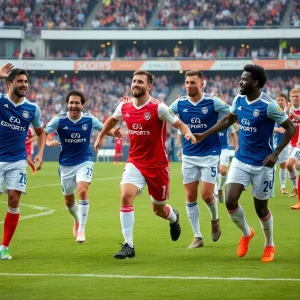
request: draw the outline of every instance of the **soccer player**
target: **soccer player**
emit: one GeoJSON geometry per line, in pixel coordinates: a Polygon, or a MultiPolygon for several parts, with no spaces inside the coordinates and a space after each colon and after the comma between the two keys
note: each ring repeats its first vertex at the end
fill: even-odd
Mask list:
{"type": "MultiPolygon", "coordinates": [[[[300,149],[297,145],[299,135],[300,117],[300,89],[292,89],[289,94],[290,98],[291,105],[289,105],[286,111],[289,115],[289,117],[293,123],[296,128],[296,131],[291,141],[292,151],[287,161],[287,169],[291,180],[293,185],[293,189],[289,197],[293,197],[297,196],[298,192],[298,184],[296,170],[298,163],[299,158],[300,160],[300,149]]],[[[294,204],[296,205],[291,206],[291,209],[300,209],[299,203],[294,204]]]]}
{"type": "MultiPolygon", "coordinates": [[[[217,185],[216,190],[217,188],[217,194],[219,202],[222,203],[224,202],[224,197],[223,188],[225,183],[227,179],[227,170],[229,163],[230,154],[229,145],[229,134],[231,139],[234,146],[234,150],[237,151],[238,147],[238,143],[237,136],[235,130],[233,126],[231,126],[228,128],[221,132],[219,132],[219,136],[221,145],[221,150],[220,161],[218,169],[218,174],[217,185]]],[[[217,97],[222,100],[223,100],[221,95],[214,95],[217,97]]]]}
{"type": "Polygon", "coordinates": [[[113,159],[114,165],[117,161],[118,160],[121,164],[122,160],[123,154],[122,148],[123,144],[123,138],[119,138],[117,136],[114,140],[115,148],[115,153],[113,159]]]}
{"type": "Polygon", "coordinates": [[[166,203],[169,196],[169,188],[170,172],[168,166],[168,160],[166,152],[166,122],[179,129],[184,136],[193,143],[195,140],[188,127],[169,111],[169,108],[161,101],[150,96],[150,91],[154,81],[153,77],[149,72],[142,70],[134,71],[131,87],[133,98],[127,101],[125,100],[118,105],[113,115],[108,118],[104,124],[103,128],[96,141],[94,147],[96,151],[102,146],[104,135],[116,125],[119,121],[124,120],[128,128],[130,144],[129,157],[125,167],[121,182],[121,197],[120,218],[122,230],[125,242],[122,246],[120,251],[114,256],[116,259],[135,258],[135,251],[133,241],[133,235],[134,215],[133,202],[136,196],[139,195],[146,184],[148,185],[148,191],[152,201],[152,206],[153,210],[156,215],[169,221],[171,238],[174,242],[179,238],[181,231],[178,211],[174,209],[166,203]]]}
{"type": "Polygon", "coordinates": [[[36,172],[35,166],[33,160],[32,162],[33,147],[32,142],[36,140],[37,138],[37,137],[34,132],[34,131],[30,126],[28,129],[28,133],[26,139],[25,144],[27,156],[27,161],[32,170],[32,172],[33,176],[36,172]]]}
{"type": "Polygon", "coordinates": [[[43,162],[42,160],[46,136],[43,125],[40,108],[36,104],[31,102],[25,97],[28,87],[28,73],[24,70],[15,68],[9,63],[0,68],[0,78],[5,79],[8,92],[7,94],[0,94],[0,189],[0,195],[2,192],[2,185],[4,181],[6,186],[5,192],[8,194],[8,210],[4,222],[4,234],[0,248],[0,259],[5,260],[9,260],[13,257],[9,254],[8,248],[18,224],[20,213],[19,205],[21,194],[26,194],[27,176],[26,178],[27,156],[25,146],[25,142],[29,126],[32,125],[37,135],[38,152],[33,162],[38,162],[37,170],[41,169],[43,162]]]}
{"type": "MultiPolygon", "coordinates": [[[[202,144],[192,144],[187,141],[183,141],[182,156],[182,170],[183,180],[186,196],[186,210],[194,235],[194,239],[188,248],[196,248],[203,247],[203,238],[200,229],[199,214],[199,208],[197,203],[199,182],[201,182],[201,196],[210,212],[211,218],[211,237],[213,241],[217,241],[220,237],[221,233],[218,211],[218,203],[214,195],[214,189],[216,181],[217,170],[221,148],[220,140],[217,133],[208,138],[206,142],[202,144]]],[[[187,124],[193,134],[202,132],[216,124],[217,120],[225,114],[229,112],[228,106],[220,99],[211,95],[207,94],[202,91],[203,83],[203,74],[199,71],[187,71],[185,75],[185,87],[187,95],[179,98],[171,104],[170,108],[174,114],[178,114],[181,121],[187,124]]]]}
{"type": "MultiPolygon", "coordinates": [[[[59,171],[62,190],[66,207],[74,219],[73,232],[76,242],[81,243],[85,242],[85,226],[88,218],[89,206],[88,187],[91,182],[93,173],[93,156],[90,147],[90,140],[92,129],[101,130],[103,125],[100,121],[91,114],[82,112],[86,101],[85,96],[79,91],[72,90],[66,95],[66,100],[68,111],[57,115],[49,122],[45,128],[47,135],[55,130],[57,131],[60,141],[46,139],[47,146],[56,146],[61,145],[61,151],[59,159],[59,171]],[[79,200],[77,205],[74,194],[76,187],[78,190],[79,200]]],[[[116,131],[113,129],[106,135],[122,137],[119,127],[116,131]]]]}
{"type": "MultiPolygon", "coordinates": [[[[279,172],[280,186],[281,184],[280,193],[283,194],[287,194],[286,187],[286,181],[287,169],[286,164],[290,151],[290,144],[288,144],[281,152],[278,157],[278,161],[280,168],[279,172]]],[[[281,143],[284,131],[286,130],[279,125],[277,123],[274,129],[274,146],[275,148],[281,143]]],[[[282,110],[285,110],[288,105],[288,100],[286,94],[280,92],[277,96],[276,100],[278,104],[282,110]]]]}
{"type": "Polygon", "coordinates": [[[237,248],[237,256],[242,257],[247,253],[250,240],[254,237],[254,230],[250,228],[245,218],[244,210],[239,204],[239,199],[245,188],[251,183],[255,209],[260,221],[261,226],[265,239],[265,246],[262,258],[262,262],[271,262],[274,260],[275,250],[273,239],[273,217],[268,208],[268,198],[272,197],[273,193],[274,173],[274,166],[278,159],[278,155],[287,145],[295,132],[295,128],[291,121],[277,103],[261,90],[267,81],[267,77],[264,69],[257,65],[246,65],[242,74],[240,82],[240,93],[234,100],[231,108],[231,112],[224,117],[213,127],[196,137],[198,142],[210,136],[227,128],[238,120],[239,126],[239,147],[236,153],[229,170],[226,188],[225,201],[229,216],[241,231],[242,235],[237,248]],[[271,142],[274,128],[276,122],[282,126],[285,130],[281,143],[273,150],[271,142]]]}

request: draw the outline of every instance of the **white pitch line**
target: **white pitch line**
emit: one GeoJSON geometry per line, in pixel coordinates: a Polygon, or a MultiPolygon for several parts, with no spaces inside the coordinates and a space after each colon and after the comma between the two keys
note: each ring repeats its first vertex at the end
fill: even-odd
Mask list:
{"type": "Polygon", "coordinates": [[[0,273],[0,276],[17,277],[80,277],[103,278],[107,278],[107,279],[111,278],[124,279],[154,279],[177,280],[208,280],[213,281],[217,280],[222,281],[280,281],[287,282],[285,281],[296,282],[300,282],[300,278],[263,278],[241,277],[218,277],[196,276],[190,276],[186,277],[182,276],[154,276],[132,275],[121,275],[115,274],[117,275],[109,274],[44,274],[22,273],[24,274],[18,273],[0,273]]]}
{"type": "MultiPolygon", "coordinates": [[[[55,184],[42,185],[36,186],[30,186],[25,189],[32,189],[48,187],[59,186],[62,184],[58,183],[57,183],[55,184]]],[[[121,178],[121,176],[117,176],[113,177],[109,177],[101,178],[92,179],[92,183],[94,181],[102,181],[114,179],[121,178]]]]}
{"type": "MultiPolygon", "coordinates": [[[[38,206],[34,205],[20,203],[20,206],[24,206],[28,207],[32,209],[41,211],[40,213],[28,215],[23,216],[23,215],[20,216],[20,220],[29,219],[33,218],[47,215],[51,214],[55,212],[56,211],[47,207],[38,206]]],[[[8,204],[7,203],[7,202],[1,201],[0,203],[8,204]]],[[[1,221],[0,220],[0,224],[2,224],[5,222],[1,221]]]]}

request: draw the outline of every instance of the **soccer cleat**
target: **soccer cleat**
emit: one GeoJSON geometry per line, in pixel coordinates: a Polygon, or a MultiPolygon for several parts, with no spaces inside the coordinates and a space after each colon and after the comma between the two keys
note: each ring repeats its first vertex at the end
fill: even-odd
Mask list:
{"type": "Polygon", "coordinates": [[[199,248],[204,246],[204,243],[202,238],[200,237],[195,237],[192,242],[188,247],[189,249],[194,248],[199,248]]]}
{"type": "Polygon", "coordinates": [[[170,223],[169,225],[170,227],[170,231],[171,239],[174,241],[178,240],[178,239],[180,236],[181,232],[181,228],[179,222],[179,212],[175,209],[173,209],[174,212],[177,218],[175,222],[174,223],[170,223]]]}
{"type": "Polygon", "coordinates": [[[121,250],[113,256],[115,257],[113,258],[119,259],[134,258],[135,256],[135,251],[134,247],[130,247],[127,242],[126,244],[121,244],[121,250]]]}
{"type": "Polygon", "coordinates": [[[218,219],[214,221],[211,221],[211,235],[212,239],[214,242],[218,240],[219,239],[221,235],[221,231],[219,219],[218,219]]]}
{"type": "Polygon", "coordinates": [[[37,172],[38,171],[34,168],[32,171],[32,175],[35,175],[37,172]]]}
{"type": "Polygon", "coordinates": [[[222,203],[224,202],[224,195],[223,190],[218,190],[218,196],[217,194],[219,202],[222,203]]]}
{"type": "Polygon", "coordinates": [[[79,232],[77,233],[76,242],[79,243],[84,243],[86,239],[85,237],[85,233],[83,232],[79,232]]]}
{"type": "Polygon", "coordinates": [[[8,249],[3,249],[1,250],[0,251],[0,259],[3,260],[11,260],[12,258],[12,257],[9,253],[8,249]]]}
{"type": "Polygon", "coordinates": [[[280,191],[281,194],[288,194],[288,193],[285,188],[281,188],[280,191]]]}
{"type": "Polygon", "coordinates": [[[298,191],[297,188],[293,188],[293,189],[290,195],[288,196],[291,197],[296,197],[298,195],[298,191]]]}
{"type": "Polygon", "coordinates": [[[298,210],[300,209],[300,202],[296,203],[295,205],[291,206],[291,209],[298,210]]]}
{"type": "Polygon", "coordinates": [[[78,223],[74,221],[73,228],[73,234],[76,239],[78,233],[79,223],[78,223]]]}
{"type": "Polygon", "coordinates": [[[255,233],[253,229],[251,227],[250,230],[250,235],[247,237],[242,236],[240,240],[238,245],[237,252],[238,257],[242,257],[245,256],[248,251],[248,248],[250,240],[254,237],[255,233]]]}
{"type": "Polygon", "coordinates": [[[264,248],[264,252],[261,260],[263,262],[272,262],[274,260],[275,250],[275,246],[267,246],[264,248]]]}

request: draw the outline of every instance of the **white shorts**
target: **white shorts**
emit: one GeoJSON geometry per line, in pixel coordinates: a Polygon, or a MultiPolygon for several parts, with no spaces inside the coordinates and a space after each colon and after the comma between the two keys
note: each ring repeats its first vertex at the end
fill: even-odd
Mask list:
{"type": "Polygon", "coordinates": [[[128,184],[132,184],[136,186],[138,190],[138,194],[139,196],[142,192],[142,189],[145,187],[146,183],[145,177],[142,174],[135,166],[134,164],[130,163],[126,163],[125,167],[120,184],[120,185],[130,183],[128,184]]]}
{"type": "Polygon", "coordinates": [[[62,189],[63,194],[65,195],[69,195],[73,194],[77,186],[77,182],[86,182],[90,183],[92,179],[94,162],[88,161],[83,163],[76,166],[61,166],[59,167],[59,171],[62,189]]]}
{"type": "Polygon", "coordinates": [[[15,190],[19,191],[23,194],[26,194],[27,174],[26,169],[27,165],[28,165],[26,160],[19,160],[21,161],[13,162],[0,162],[0,194],[2,194],[3,193],[2,186],[4,181],[5,181],[6,189],[3,191],[7,194],[7,190],[15,190]]]}
{"type": "Polygon", "coordinates": [[[290,154],[292,149],[289,143],[281,152],[278,157],[278,162],[279,164],[284,163],[286,162],[289,157],[290,154]]]}
{"type": "Polygon", "coordinates": [[[291,158],[297,161],[299,161],[300,159],[300,148],[298,147],[292,147],[292,149],[290,153],[289,158],[291,158]]]}
{"type": "Polygon", "coordinates": [[[220,158],[220,162],[219,164],[221,165],[228,166],[229,164],[230,150],[228,149],[222,149],[221,152],[220,158]]]}
{"type": "Polygon", "coordinates": [[[196,181],[200,181],[215,184],[216,180],[217,169],[219,161],[219,156],[215,155],[205,156],[207,157],[190,156],[182,155],[182,169],[183,183],[186,184],[196,181]]]}
{"type": "Polygon", "coordinates": [[[244,163],[240,161],[235,158],[233,158],[228,174],[228,176],[226,184],[231,183],[238,183],[244,185],[245,189],[251,182],[252,186],[252,195],[256,198],[260,200],[266,200],[274,196],[273,189],[274,191],[274,175],[276,169],[262,166],[254,166],[244,163]]]}

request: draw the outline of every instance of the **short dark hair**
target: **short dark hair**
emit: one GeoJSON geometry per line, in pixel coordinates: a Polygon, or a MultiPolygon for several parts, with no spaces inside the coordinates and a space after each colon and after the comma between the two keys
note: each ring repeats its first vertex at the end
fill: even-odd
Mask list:
{"type": "Polygon", "coordinates": [[[81,91],[73,90],[71,91],[67,94],[65,100],[66,98],[66,103],[70,102],[69,101],[69,98],[72,96],[79,96],[81,99],[81,104],[85,104],[86,100],[86,98],[82,92],[81,91]]]}
{"type": "Polygon", "coordinates": [[[245,65],[243,70],[246,72],[252,73],[251,74],[253,80],[258,80],[260,89],[261,88],[263,88],[263,87],[267,81],[267,76],[266,72],[264,68],[258,65],[253,64],[249,64],[245,65]]]}
{"type": "Polygon", "coordinates": [[[28,74],[26,70],[17,68],[13,68],[15,69],[12,69],[10,73],[6,79],[5,80],[7,84],[8,82],[12,83],[16,76],[21,75],[25,75],[27,78],[28,80],[28,74]]]}
{"type": "Polygon", "coordinates": [[[147,77],[147,83],[149,84],[153,84],[154,80],[154,76],[149,72],[145,70],[138,70],[134,72],[133,75],[133,76],[138,75],[146,75],[147,77]]]}
{"type": "Polygon", "coordinates": [[[197,70],[189,70],[191,71],[186,71],[185,75],[185,79],[187,76],[197,76],[198,78],[203,80],[203,73],[201,71],[197,70]]]}
{"type": "Polygon", "coordinates": [[[281,92],[282,93],[278,93],[276,97],[276,98],[281,97],[285,98],[286,102],[288,102],[288,98],[286,94],[281,92]]]}

